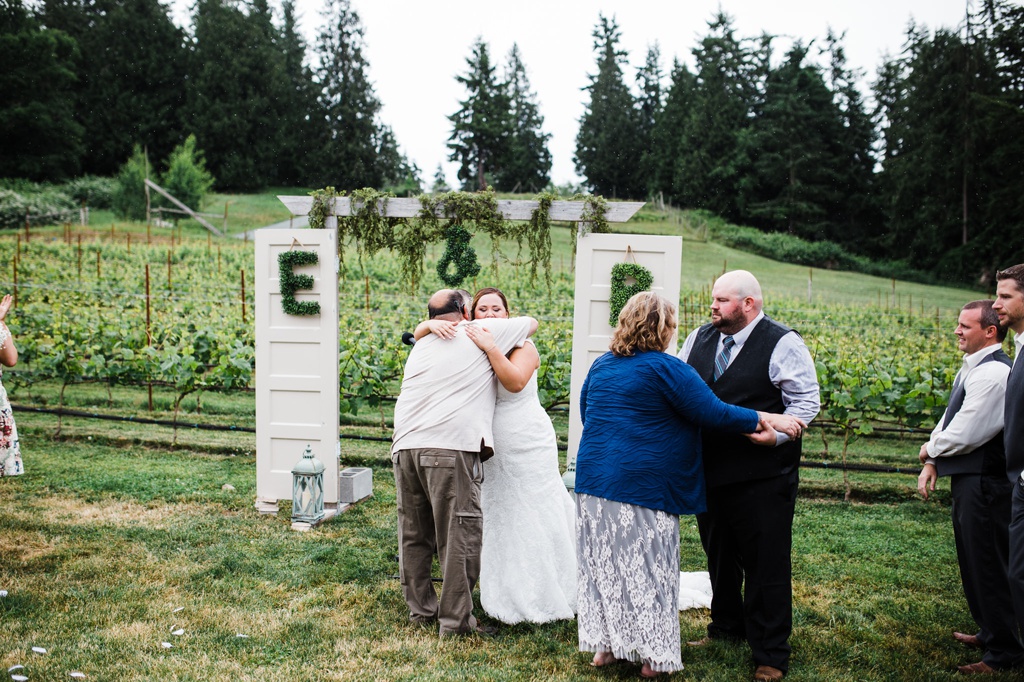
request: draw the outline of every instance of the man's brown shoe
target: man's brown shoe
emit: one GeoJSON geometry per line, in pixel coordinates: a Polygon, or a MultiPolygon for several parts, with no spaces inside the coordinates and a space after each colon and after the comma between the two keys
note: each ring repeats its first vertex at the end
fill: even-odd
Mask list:
{"type": "Polygon", "coordinates": [[[784,675],[783,671],[774,667],[765,665],[759,665],[756,669],[753,680],[760,682],[769,682],[783,679],[784,675]]]}
{"type": "Polygon", "coordinates": [[[961,666],[958,667],[958,671],[963,674],[994,674],[998,671],[982,661],[961,666]]]}
{"type": "Polygon", "coordinates": [[[983,646],[979,639],[976,635],[969,634],[953,631],[953,638],[957,641],[972,648],[983,649],[983,646]]]}

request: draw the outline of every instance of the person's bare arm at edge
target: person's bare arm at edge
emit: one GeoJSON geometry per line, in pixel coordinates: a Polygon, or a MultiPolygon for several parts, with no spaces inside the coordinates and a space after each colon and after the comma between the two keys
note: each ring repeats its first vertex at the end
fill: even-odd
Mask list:
{"type": "Polygon", "coordinates": [[[450,339],[454,338],[457,324],[446,320],[436,319],[431,319],[420,322],[414,331],[414,339],[418,341],[425,336],[432,333],[443,339],[450,339]]]}
{"type": "Polygon", "coordinates": [[[526,343],[521,347],[513,350],[509,357],[503,355],[495,342],[492,334],[484,328],[474,325],[466,325],[466,334],[486,354],[496,376],[504,388],[513,393],[518,393],[526,386],[533,374],[539,366],[539,354],[532,343],[526,343]]]}
{"type": "MultiPolygon", "coordinates": [[[[443,339],[450,339],[454,338],[457,324],[446,320],[434,319],[429,320],[425,320],[418,324],[413,335],[415,340],[419,340],[425,336],[432,333],[443,339]]],[[[533,318],[527,318],[532,321],[527,336],[532,336],[536,331],[538,327],[538,322],[533,318]]]]}

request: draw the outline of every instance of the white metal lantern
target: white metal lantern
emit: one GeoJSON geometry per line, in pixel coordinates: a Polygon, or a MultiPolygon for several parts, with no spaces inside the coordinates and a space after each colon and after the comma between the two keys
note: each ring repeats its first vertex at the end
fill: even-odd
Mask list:
{"type": "Polygon", "coordinates": [[[302,457],[293,469],[292,521],[313,524],[320,522],[324,517],[324,492],[323,473],[325,469],[324,464],[314,457],[309,444],[302,457]]]}

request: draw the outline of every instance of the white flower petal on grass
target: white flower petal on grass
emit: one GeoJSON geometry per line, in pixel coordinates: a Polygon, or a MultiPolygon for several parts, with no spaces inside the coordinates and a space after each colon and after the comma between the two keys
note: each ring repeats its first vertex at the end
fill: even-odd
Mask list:
{"type": "Polygon", "coordinates": [[[8,669],[8,673],[12,673],[17,670],[24,669],[24,666],[19,664],[20,665],[14,665],[9,668],[8,669]]]}
{"type": "Polygon", "coordinates": [[[240,633],[237,633],[236,636],[238,638],[249,638],[249,635],[240,633]]]}
{"type": "Polygon", "coordinates": [[[168,642],[163,642],[162,641],[161,646],[166,649],[173,648],[172,644],[168,642]]]}
{"type": "Polygon", "coordinates": [[[26,682],[29,678],[26,676],[17,674],[13,674],[10,678],[16,682],[26,682]]]}
{"type": "Polygon", "coordinates": [[[184,629],[176,629],[171,632],[171,634],[176,636],[180,636],[184,634],[184,629]]]}
{"type": "Polygon", "coordinates": [[[0,590],[0,598],[7,597],[8,595],[8,591],[6,590],[0,590]]]}
{"type": "Polygon", "coordinates": [[[70,677],[75,678],[84,678],[87,676],[83,673],[78,671],[73,671],[69,673],[70,677]]]}
{"type": "Polygon", "coordinates": [[[185,607],[181,606],[174,609],[173,609],[172,613],[177,613],[183,610],[184,610],[185,607]]]}
{"type": "Polygon", "coordinates": [[[47,652],[46,648],[40,647],[32,647],[32,651],[38,654],[46,654],[47,652]]]}

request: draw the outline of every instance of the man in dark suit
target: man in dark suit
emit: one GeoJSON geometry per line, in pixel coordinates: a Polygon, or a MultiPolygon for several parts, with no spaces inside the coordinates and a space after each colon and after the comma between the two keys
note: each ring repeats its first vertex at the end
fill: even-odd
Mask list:
{"type": "Polygon", "coordinates": [[[1016,349],[1014,363],[1007,383],[1004,406],[1004,441],[1007,465],[1007,475],[1013,486],[1009,532],[1009,579],[1012,598],[1012,607],[1020,629],[1024,632],[1024,555],[1024,481],[1021,477],[1024,466],[1024,366],[1019,362],[1024,344],[1024,264],[1017,264],[997,273],[997,285],[996,298],[993,307],[1002,326],[1013,330],[1016,349]]]}
{"type": "Polygon", "coordinates": [[[928,441],[921,446],[919,457],[924,466],[918,480],[918,490],[926,501],[939,476],[949,476],[952,499],[951,513],[958,559],[965,596],[971,613],[979,627],[977,634],[953,633],[954,639],[985,651],[981,661],[959,667],[961,673],[988,673],[1024,664],[1024,648],[1018,636],[1015,614],[1005,606],[1011,602],[1008,576],[1009,530],[1012,484],[1006,477],[1006,460],[1002,433],[1006,383],[1011,361],[1000,347],[1007,331],[1001,326],[990,299],[969,302],[960,312],[956,329],[959,350],[964,353],[963,365],[956,375],[947,408],[928,441]]]}
{"type": "MultiPolygon", "coordinates": [[[[726,434],[704,431],[703,446],[708,511],[696,517],[706,555],[713,591],[708,636],[690,645],[700,645],[717,638],[748,641],[756,667],[754,680],[780,680],[788,670],[792,622],[791,545],[801,445],[781,434],[770,452],[726,434]]],[[[761,288],[751,272],[733,271],[720,276],[712,290],[711,322],[690,333],[679,356],[692,366],[722,401],[757,410],[790,414],[810,423],[821,406],[815,365],[798,333],[764,316],[761,288]]]]}

